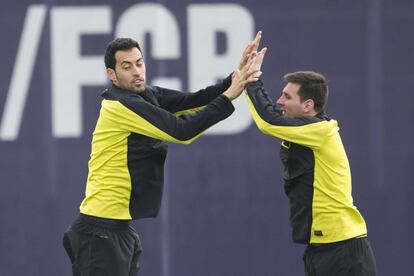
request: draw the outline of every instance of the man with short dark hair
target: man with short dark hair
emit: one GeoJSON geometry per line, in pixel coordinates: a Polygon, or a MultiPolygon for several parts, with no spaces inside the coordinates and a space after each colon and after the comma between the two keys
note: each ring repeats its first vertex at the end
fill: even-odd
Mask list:
{"type": "Polygon", "coordinates": [[[249,108],[253,118],[259,129],[266,134],[282,139],[280,150],[280,158],[283,164],[283,170],[284,188],[290,202],[290,220],[294,242],[308,245],[304,255],[305,270],[307,276],[376,276],[375,258],[367,238],[367,231],[365,221],[353,203],[351,191],[351,173],[346,153],[341,140],[337,121],[328,117],[324,111],[328,95],[328,86],[325,77],[318,73],[310,71],[300,71],[284,75],[284,79],[287,83],[276,105],[270,99],[261,80],[247,85],[247,96],[249,108]]]}
{"type": "Polygon", "coordinates": [[[168,149],[167,142],[187,144],[192,142],[208,128],[231,115],[234,110],[231,101],[239,96],[247,83],[258,79],[257,60],[255,55],[259,33],[255,40],[246,47],[237,70],[221,82],[194,93],[185,93],[146,84],[146,67],[139,44],[134,40],[127,38],[120,38],[109,43],[105,56],[105,63],[108,77],[113,85],[102,93],[102,106],[93,136],[85,196],[80,206],[80,214],[64,235],[64,245],[72,264],[73,276],[129,276],[138,274],[138,261],[141,250],[140,240],[134,229],[128,224],[132,220],[157,216],[161,203],[163,189],[164,163],[168,149]]]}

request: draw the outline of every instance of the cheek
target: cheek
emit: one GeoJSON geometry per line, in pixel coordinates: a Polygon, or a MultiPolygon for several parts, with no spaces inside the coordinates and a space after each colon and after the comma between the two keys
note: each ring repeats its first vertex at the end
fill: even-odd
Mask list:
{"type": "Polygon", "coordinates": [[[125,79],[129,78],[131,74],[130,71],[125,71],[121,72],[121,74],[119,74],[118,78],[121,79],[125,79]]]}
{"type": "Polygon", "coordinates": [[[301,108],[302,107],[298,104],[294,104],[290,107],[292,107],[292,109],[296,110],[300,110],[301,108]]]}
{"type": "Polygon", "coordinates": [[[304,108],[302,104],[299,104],[295,105],[295,112],[300,116],[301,116],[305,113],[304,108]]]}
{"type": "Polygon", "coordinates": [[[300,109],[300,106],[292,102],[286,102],[285,105],[285,109],[291,112],[297,113],[300,109]]]}

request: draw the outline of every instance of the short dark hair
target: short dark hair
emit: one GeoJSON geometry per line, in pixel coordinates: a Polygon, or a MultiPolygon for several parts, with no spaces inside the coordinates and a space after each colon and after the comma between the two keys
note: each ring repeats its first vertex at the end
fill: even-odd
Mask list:
{"type": "Polygon", "coordinates": [[[130,38],[117,38],[109,43],[107,46],[104,59],[106,68],[110,68],[115,70],[116,62],[115,55],[117,51],[124,50],[129,50],[133,48],[138,48],[142,55],[142,53],[141,49],[137,41],[134,40],[130,38]]]}
{"type": "Polygon", "coordinates": [[[296,71],[298,72],[289,73],[284,76],[284,81],[292,83],[299,84],[300,88],[298,92],[301,102],[311,99],[314,101],[314,107],[315,111],[319,113],[324,110],[326,104],[328,99],[328,86],[326,78],[322,74],[311,71],[296,71]]]}

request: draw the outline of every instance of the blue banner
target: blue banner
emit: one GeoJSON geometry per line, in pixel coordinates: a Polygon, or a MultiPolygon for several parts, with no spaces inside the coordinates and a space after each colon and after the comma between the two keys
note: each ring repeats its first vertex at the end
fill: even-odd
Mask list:
{"type": "MultiPolygon", "coordinates": [[[[352,170],[354,202],[367,222],[369,238],[376,256],[379,275],[411,275],[413,237],[410,231],[414,225],[410,210],[414,209],[412,177],[409,173],[414,166],[414,130],[411,104],[414,100],[413,61],[414,39],[410,36],[414,20],[414,6],[411,1],[310,1],[298,0],[256,1],[242,0],[235,2],[177,0],[152,2],[122,1],[7,1],[2,1],[0,32],[2,36],[0,75],[0,177],[2,191],[0,195],[0,275],[71,275],[70,262],[62,246],[62,234],[79,212],[79,206],[84,194],[91,140],[100,106],[102,90],[108,85],[103,58],[106,44],[116,37],[131,37],[140,42],[146,63],[148,83],[186,91],[193,91],[224,78],[236,68],[243,49],[259,29],[263,31],[262,45],[269,48],[263,66],[263,81],[275,100],[283,89],[283,74],[299,70],[313,70],[325,74],[329,81],[330,94],[327,113],[338,120],[352,170]]],[[[304,246],[293,244],[289,222],[289,204],[284,191],[278,154],[280,141],[257,130],[248,111],[245,97],[235,100],[236,111],[231,117],[210,129],[190,146],[171,144],[166,164],[165,188],[160,215],[154,219],[145,219],[132,223],[142,239],[141,275],[200,276],[304,275],[302,260],[304,246]]]]}

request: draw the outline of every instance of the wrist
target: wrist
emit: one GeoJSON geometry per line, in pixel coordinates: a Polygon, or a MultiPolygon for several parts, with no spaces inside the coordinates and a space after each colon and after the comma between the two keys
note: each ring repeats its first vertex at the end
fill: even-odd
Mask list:
{"type": "Polygon", "coordinates": [[[222,94],[225,96],[231,101],[234,100],[235,96],[234,98],[234,94],[233,96],[232,93],[228,90],[227,90],[222,94]]]}

